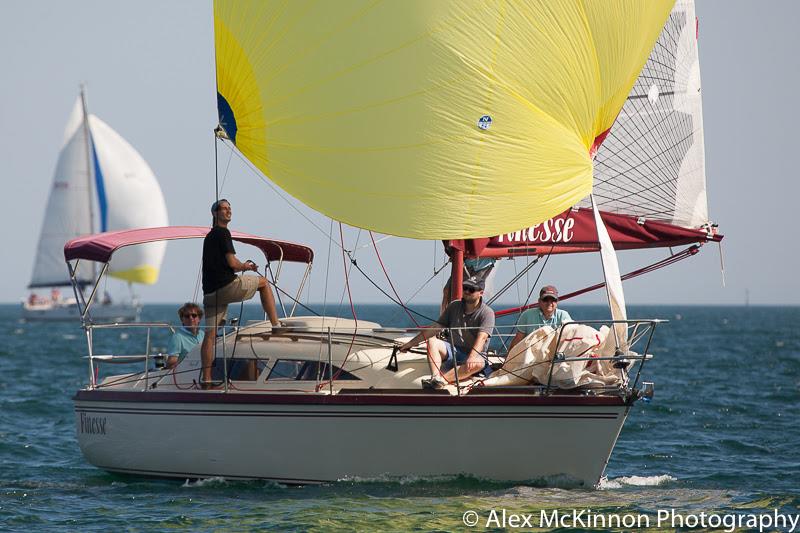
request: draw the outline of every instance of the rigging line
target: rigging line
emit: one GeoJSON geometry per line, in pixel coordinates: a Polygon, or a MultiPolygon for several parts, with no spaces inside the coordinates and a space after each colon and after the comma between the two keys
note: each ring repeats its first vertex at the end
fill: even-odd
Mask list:
{"type": "Polygon", "coordinates": [[[410,296],[408,300],[409,302],[415,298],[425,287],[431,281],[435,278],[446,268],[450,261],[448,259],[442,266],[437,269],[435,267],[433,274],[410,296]]]}
{"type": "MultiPolygon", "coordinates": [[[[330,268],[331,251],[332,241],[329,241],[326,262],[326,272],[324,289],[323,302],[323,317],[327,310],[327,305],[328,287],[330,268]]],[[[330,231],[333,232],[333,219],[330,219],[330,231]]]]}
{"type": "Polygon", "coordinates": [[[237,149],[232,152],[252,171],[254,175],[267,184],[273,191],[279,197],[308,222],[330,241],[338,246],[338,244],[332,236],[332,230],[329,234],[304,213],[295,205],[265,176],[245,157],[237,149]]]}
{"type": "MultiPolygon", "coordinates": [[[[215,203],[219,201],[219,179],[218,156],[218,141],[217,132],[215,128],[214,133],[214,148],[215,170],[215,203]]],[[[213,351],[213,358],[217,359],[217,346],[216,337],[217,329],[216,327],[208,333],[214,334],[213,351]]],[[[204,378],[205,367],[201,367],[200,381],[202,382],[204,378]]],[[[212,230],[216,223],[216,212],[212,216],[212,225],[211,223],[212,230]]],[[[216,315],[218,305],[215,298],[214,310],[216,315]]]]}
{"type": "Polygon", "coordinates": [[[373,244],[374,249],[380,265],[393,292],[403,308],[416,327],[420,327],[420,324],[416,320],[412,314],[408,311],[407,307],[403,302],[392,282],[389,276],[378,250],[377,245],[374,239],[373,233],[370,230],[369,234],[373,244]]]}
{"type": "MultiPolygon", "coordinates": [[[[350,256],[350,260],[353,267],[363,275],[365,279],[392,302],[402,307],[402,303],[396,300],[387,292],[378,285],[358,264],[354,257],[350,256]]],[[[408,311],[422,318],[431,322],[435,322],[435,319],[417,311],[410,307],[405,307],[408,311]]],[[[417,292],[412,295],[412,298],[434,278],[446,267],[448,263],[445,263],[440,269],[429,278],[417,292]]]]}
{"type": "Polygon", "coordinates": [[[193,293],[192,301],[196,302],[198,298],[200,289],[201,281],[202,269],[202,265],[198,267],[195,285],[193,293]]]}
{"type": "MultiPolygon", "coordinates": [[[[671,256],[639,269],[625,274],[620,277],[623,281],[648,273],[672,264],[699,253],[700,245],[693,245],[671,256]]],[[[559,297],[559,301],[569,299],[604,287],[606,283],[602,282],[592,286],[569,293],[559,297]]],[[[498,311],[494,314],[498,317],[521,312],[530,308],[535,307],[538,303],[498,311]]]]}
{"type": "MultiPolygon", "coordinates": [[[[325,319],[327,308],[328,287],[329,279],[330,267],[331,253],[332,241],[329,239],[326,263],[325,282],[324,286],[323,305],[323,310],[322,314],[323,318],[322,327],[325,328],[325,319]]],[[[321,342],[319,346],[318,359],[322,358],[323,343],[321,342]]],[[[333,230],[333,220],[331,217],[330,222],[330,230],[331,234],[333,230]]]]}
{"type": "MultiPolygon", "coordinates": [[[[267,259],[265,267],[264,277],[267,278],[267,273],[269,273],[269,280],[271,280],[273,287],[278,288],[276,281],[275,275],[271,267],[270,261],[267,259]]],[[[278,302],[284,315],[284,318],[286,318],[286,309],[281,298],[281,291],[276,291],[278,302]]]]}
{"type": "Polygon", "coordinates": [[[349,282],[349,274],[347,262],[345,258],[346,252],[344,245],[343,228],[342,223],[339,221],[339,230],[341,242],[342,258],[344,270],[345,284],[350,304],[352,314],[354,321],[353,333],[347,351],[340,367],[335,374],[330,377],[330,379],[317,385],[317,392],[325,386],[330,384],[336,380],[344,370],[348,359],[351,354],[352,350],[358,331],[358,321],[356,311],[353,302],[349,282]]]}
{"type": "MultiPolygon", "coordinates": [[[[343,239],[343,232],[342,235],[342,240],[341,247],[342,253],[347,253],[349,257],[354,258],[354,254],[359,242],[362,230],[359,228],[354,245],[354,250],[355,251],[351,252],[345,249],[343,239]]],[[[344,298],[346,290],[349,291],[349,287],[345,287],[342,292],[337,313],[340,313],[344,298]]],[[[349,277],[352,270],[352,265],[348,267],[345,262],[345,276],[349,277]]],[[[342,231],[342,224],[343,223],[339,222],[340,227],[340,231],[342,231]]]]}
{"type": "MultiPolygon", "coordinates": [[[[303,304],[302,302],[295,298],[288,292],[281,288],[277,285],[273,284],[277,292],[284,295],[288,299],[293,303],[294,303],[313,314],[316,316],[321,316],[320,313],[308,306],[303,304]]],[[[269,273],[272,274],[271,268],[269,273]]]]}
{"type": "MultiPolygon", "coordinates": [[[[386,235],[381,238],[379,238],[376,242],[373,237],[373,244],[375,243],[379,243],[385,240],[389,239],[393,237],[392,235],[386,235]]],[[[360,249],[366,248],[370,246],[370,243],[365,243],[367,244],[362,245],[359,247],[354,249],[354,251],[356,251],[360,249]]]]}
{"type": "MultiPolygon", "coordinates": [[[[529,262],[525,269],[517,274],[486,303],[490,306],[493,303],[513,285],[515,285],[518,280],[531,268],[538,262],[539,258],[538,257],[531,263],[529,262]]],[[[515,272],[516,270],[516,264],[515,266],[515,272]]]]}
{"type": "Polygon", "coordinates": [[[214,138],[214,148],[215,170],[215,201],[219,201],[219,187],[218,164],[218,140],[216,128],[213,132],[214,138]]]}
{"type": "MultiPolygon", "coordinates": [[[[534,282],[531,286],[526,298],[524,306],[525,308],[532,307],[538,305],[538,298],[536,304],[531,304],[530,307],[528,303],[531,297],[548,262],[551,256],[555,246],[555,242],[551,247],[550,252],[546,255],[545,260],[534,282]]],[[[517,318],[514,325],[517,326],[521,314],[517,318]]]]}
{"type": "MultiPolygon", "coordinates": [[[[437,269],[436,270],[434,262],[434,271],[432,275],[408,298],[407,302],[410,303],[424,288],[444,270],[450,262],[448,258],[442,266],[437,269]]],[[[407,310],[420,316],[427,319],[432,321],[433,320],[420,314],[415,311],[410,307],[406,307],[407,310]]],[[[391,317],[388,322],[390,323],[394,321],[399,313],[395,312],[391,317]]],[[[434,240],[434,246],[436,244],[434,240]]]]}
{"type": "Polygon", "coordinates": [[[228,177],[229,173],[230,164],[232,160],[234,150],[232,146],[231,145],[229,157],[223,178],[222,184],[219,186],[220,192],[224,187],[228,177]]]}

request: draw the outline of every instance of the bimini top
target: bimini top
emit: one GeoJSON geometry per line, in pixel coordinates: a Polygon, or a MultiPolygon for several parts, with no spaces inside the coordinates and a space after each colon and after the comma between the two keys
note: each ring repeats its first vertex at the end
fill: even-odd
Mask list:
{"type": "MultiPolygon", "coordinates": [[[[81,259],[106,263],[110,260],[115,251],[123,247],[151,242],[184,239],[203,238],[211,228],[206,227],[184,226],[147,228],[100,233],[73,239],[64,245],[64,257],[68,261],[81,259]]],[[[244,233],[231,231],[232,239],[259,248],[269,261],[276,260],[305,263],[311,263],[313,259],[313,250],[303,245],[270,239],[244,233]]]]}

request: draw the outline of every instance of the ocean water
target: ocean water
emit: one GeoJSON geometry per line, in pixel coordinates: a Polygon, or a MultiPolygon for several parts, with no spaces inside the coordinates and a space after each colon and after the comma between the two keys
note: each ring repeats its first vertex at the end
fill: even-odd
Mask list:
{"type": "MultiPolygon", "coordinates": [[[[705,512],[711,530],[728,529],[741,516],[743,529],[760,530],[749,517],[760,519],[763,531],[791,529],[781,522],[767,524],[774,516],[797,517],[800,509],[800,307],[631,307],[629,315],[636,318],[665,318],[671,322],[658,327],[644,377],[657,383],[653,403],[638,402],[626,423],[599,488],[589,489],[538,483],[501,483],[468,477],[351,479],[320,486],[293,487],[266,482],[233,482],[222,479],[164,480],[116,475],[96,469],[85,462],[76,443],[71,396],[86,382],[85,339],[77,323],[46,324],[21,322],[17,305],[0,306],[0,507],[0,531],[117,531],[121,530],[264,531],[422,531],[511,530],[528,516],[531,525],[539,526],[542,514],[580,512],[576,520],[547,524],[546,530],[632,530],[613,521],[646,515],[653,529],[672,530],[690,527],[705,512]],[[469,528],[464,521],[471,511],[477,513],[478,525],[469,528]],[[518,522],[501,522],[501,512],[518,515],[518,522]],[[659,513],[674,513],[658,523],[659,513]],[[599,517],[609,520],[603,528],[599,517]]],[[[359,317],[391,325],[407,325],[407,318],[390,306],[358,306],[359,317]]],[[[100,340],[116,352],[144,350],[140,335],[121,339],[117,332],[100,340]]],[[[144,319],[175,321],[175,306],[146,306],[144,319]]],[[[603,310],[597,307],[565,306],[576,319],[603,318],[603,310]]],[[[155,336],[154,345],[166,345],[166,339],[155,336]]],[[[503,439],[498,435],[497,453],[502,453],[503,439]]],[[[255,318],[258,310],[248,307],[246,313],[255,318]]],[[[420,309],[430,315],[433,307],[420,309]]]]}

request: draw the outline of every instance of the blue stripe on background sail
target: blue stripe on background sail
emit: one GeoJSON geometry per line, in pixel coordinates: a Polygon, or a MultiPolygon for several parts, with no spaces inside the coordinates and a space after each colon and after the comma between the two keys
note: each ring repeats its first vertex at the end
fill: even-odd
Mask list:
{"type": "Polygon", "coordinates": [[[219,124],[221,125],[231,142],[236,143],[237,127],[236,120],[232,109],[230,105],[223,95],[218,92],[217,93],[219,124]]]}
{"type": "Polygon", "coordinates": [[[108,229],[108,212],[104,181],[102,172],[97,155],[93,139],[90,133],[92,152],[92,156],[95,176],[96,188],[100,213],[100,232],[106,232],[108,229]]]}

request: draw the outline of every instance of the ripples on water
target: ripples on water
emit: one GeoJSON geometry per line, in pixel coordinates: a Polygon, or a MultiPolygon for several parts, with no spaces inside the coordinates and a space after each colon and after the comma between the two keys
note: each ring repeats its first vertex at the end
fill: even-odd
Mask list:
{"type": "MultiPolygon", "coordinates": [[[[606,472],[608,476],[595,490],[572,488],[551,480],[546,487],[537,482],[521,485],[458,476],[446,478],[390,478],[346,480],[325,486],[289,487],[267,482],[231,482],[218,478],[188,481],[123,477],[98,470],[85,463],[76,444],[71,397],[87,378],[82,331],[74,323],[51,325],[19,322],[17,306],[0,306],[0,327],[4,340],[0,348],[0,531],[150,529],[305,531],[421,531],[462,529],[461,514],[470,509],[485,514],[492,509],[538,514],[541,509],[590,509],[596,513],[656,513],[658,509],[673,508],[680,512],[798,513],[800,463],[798,419],[800,392],[800,308],[659,307],[633,308],[630,316],[673,319],[657,332],[646,378],[657,382],[654,403],[637,403],[623,430],[606,472]]],[[[363,313],[387,324],[400,320],[390,307],[372,306],[363,313]]],[[[146,310],[148,320],[173,320],[173,306],[152,306],[146,310]]],[[[134,336],[104,339],[111,346],[143,350],[134,336]]],[[[603,318],[599,307],[570,307],[575,318],[603,318]]],[[[412,450],[423,450],[423,443],[408,443],[412,450]]]]}

